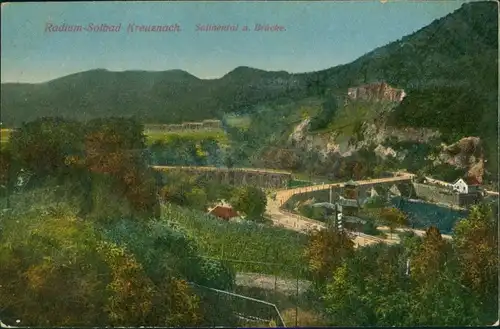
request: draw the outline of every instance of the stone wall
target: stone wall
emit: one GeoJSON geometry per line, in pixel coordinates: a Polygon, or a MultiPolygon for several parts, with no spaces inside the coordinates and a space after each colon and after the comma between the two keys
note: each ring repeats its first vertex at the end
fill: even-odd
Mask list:
{"type": "Polygon", "coordinates": [[[459,205],[459,195],[447,189],[429,185],[418,183],[413,183],[417,198],[418,197],[429,201],[442,203],[454,205],[459,205]]]}
{"type": "Polygon", "coordinates": [[[478,193],[474,194],[464,194],[458,195],[458,205],[462,207],[469,207],[477,203],[483,199],[482,195],[481,195],[478,193]]]}
{"type": "Polygon", "coordinates": [[[250,185],[262,188],[285,189],[292,179],[292,174],[290,173],[259,170],[252,170],[233,168],[235,169],[200,167],[155,167],[160,170],[171,173],[171,172],[180,171],[191,175],[198,176],[221,183],[238,186],[250,185]]]}
{"type": "Polygon", "coordinates": [[[205,120],[201,122],[187,122],[180,124],[146,124],[144,129],[148,132],[152,131],[173,132],[185,131],[200,130],[222,129],[222,124],[220,120],[205,120]]]}

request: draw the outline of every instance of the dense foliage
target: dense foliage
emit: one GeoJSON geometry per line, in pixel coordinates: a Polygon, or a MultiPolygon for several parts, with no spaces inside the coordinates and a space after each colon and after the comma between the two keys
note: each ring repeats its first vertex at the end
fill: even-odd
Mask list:
{"type": "Polygon", "coordinates": [[[179,326],[201,325],[207,320],[204,314],[204,304],[192,291],[186,281],[193,281],[217,288],[231,288],[235,275],[221,264],[203,260],[197,256],[196,247],[181,231],[169,222],[151,221],[144,222],[134,218],[122,219],[104,225],[76,214],[78,198],[64,197],[58,192],[70,190],[68,184],[57,191],[55,185],[45,184],[45,188],[37,188],[15,193],[12,197],[12,211],[2,216],[0,242],[0,257],[2,265],[0,269],[0,305],[2,320],[12,323],[19,318],[24,325],[70,326],[75,325],[157,325],[179,326]]]}
{"type": "Polygon", "coordinates": [[[236,189],[234,195],[231,199],[231,204],[235,210],[240,212],[245,215],[247,219],[260,221],[262,219],[267,205],[267,197],[265,193],[262,189],[256,187],[250,186],[244,186],[236,189]]]}
{"type": "Polygon", "coordinates": [[[461,221],[456,225],[454,240],[450,242],[442,238],[438,228],[430,227],[423,238],[412,235],[402,236],[402,243],[398,245],[388,245],[378,244],[358,249],[348,257],[343,257],[341,252],[330,254],[328,264],[332,266],[329,280],[323,285],[315,288],[323,303],[329,325],[340,326],[361,326],[470,325],[489,325],[497,320],[498,301],[497,297],[498,279],[498,223],[489,206],[484,205],[474,208],[468,218],[461,221]]]}
{"type": "MultiPolygon", "coordinates": [[[[132,120],[122,119],[104,119],[91,121],[85,124],[53,118],[45,118],[24,125],[14,133],[2,156],[2,188],[4,193],[0,200],[3,211],[0,228],[0,317],[11,324],[19,317],[24,325],[70,326],[75,325],[115,325],[188,326],[208,324],[221,315],[212,313],[212,301],[193,292],[190,282],[221,289],[232,289],[235,273],[221,262],[200,257],[197,244],[172,222],[158,219],[159,204],[156,196],[157,181],[147,167],[144,149],[143,128],[132,120]]],[[[231,313],[225,312],[225,323],[234,323],[231,313]]]]}
{"type": "Polygon", "coordinates": [[[149,146],[149,150],[151,159],[151,164],[155,165],[176,166],[219,166],[223,165],[224,153],[217,140],[213,138],[197,139],[193,137],[183,136],[174,136],[166,140],[158,140],[154,142],[149,146]]]}

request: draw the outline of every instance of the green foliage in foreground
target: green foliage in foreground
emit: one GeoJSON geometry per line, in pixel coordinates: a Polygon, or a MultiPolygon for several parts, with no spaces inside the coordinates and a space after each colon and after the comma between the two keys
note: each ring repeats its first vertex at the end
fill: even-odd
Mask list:
{"type": "Polygon", "coordinates": [[[306,235],[275,227],[269,227],[251,222],[236,223],[232,222],[227,222],[207,216],[201,212],[182,208],[174,205],[167,204],[162,207],[162,218],[176,222],[188,232],[187,234],[196,240],[201,252],[208,257],[231,259],[235,271],[275,274],[287,277],[294,277],[299,269],[301,276],[305,275],[302,271],[305,265],[303,257],[306,240],[306,235]],[[284,265],[275,265],[255,264],[251,262],[272,263],[278,263],[284,265]]]}
{"type": "Polygon", "coordinates": [[[451,242],[443,239],[437,228],[430,227],[423,238],[413,235],[402,236],[402,244],[390,245],[379,244],[357,249],[352,255],[338,264],[338,256],[329,261],[337,265],[331,272],[331,277],[323,287],[317,288],[330,326],[428,326],[432,325],[447,326],[465,326],[490,325],[497,320],[498,302],[498,237],[496,233],[498,229],[496,218],[488,205],[473,207],[470,216],[456,225],[454,238],[451,242]]]}
{"type": "MultiPolygon", "coordinates": [[[[65,182],[58,186],[48,179],[43,186],[14,191],[10,197],[11,209],[3,213],[0,219],[0,302],[0,318],[9,324],[20,318],[25,325],[64,326],[112,325],[119,326],[186,326],[207,325],[222,315],[209,314],[213,304],[192,291],[187,282],[193,282],[214,288],[230,290],[234,283],[234,273],[220,262],[199,257],[196,241],[187,237],[183,230],[169,221],[141,219],[118,214],[114,220],[104,222],[81,214],[79,207],[83,199],[81,194],[74,191],[78,185],[73,182],[65,182]]],[[[223,316],[222,324],[231,325],[233,319],[229,313],[223,316]]],[[[5,207],[6,198],[0,198],[1,209],[5,207]]]]}

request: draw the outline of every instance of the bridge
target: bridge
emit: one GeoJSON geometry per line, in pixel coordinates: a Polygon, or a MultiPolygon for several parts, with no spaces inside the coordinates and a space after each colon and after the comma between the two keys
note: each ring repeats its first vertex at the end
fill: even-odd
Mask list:
{"type": "MultiPolygon", "coordinates": [[[[322,229],[326,228],[326,224],[320,221],[313,220],[290,212],[284,209],[283,206],[289,199],[296,195],[317,191],[339,189],[346,183],[335,183],[333,184],[328,184],[306,187],[278,191],[274,198],[269,198],[268,201],[267,213],[276,225],[300,232],[305,232],[312,229],[322,229]]],[[[365,191],[377,185],[383,185],[388,186],[411,183],[416,175],[408,173],[396,173],[395,177],[382,178],[356,181],[359,187],[365,191]]],[[[384,239],[368,235],[358,232],[353,232],[353,241],[357,247],[368,245],[381,242],[390,244],[399,243],[398,237],[392,237],[388,239],[384,239]]],[[[396,232],[412,231],[419,236],[424,236],[426,231],[406,228],[397,228],[396,232]]],[[[442,237],[449,240],[453,238],[449,235],[442,235],[442,237]]],[[[379,230],[388,231],[388,227],[379,227],[379,230]]]]}
{"type": "MultiPolygon", "coordinates": [[[[293,177],[292,173],[284,171],[265,169],[242,168],[195,167],[189,166],[152,166],[152,168],[159,171],[170,172],[182,171],[194,175],[205,175],[220,182],[237,185],[254,185],[267,188],[278,189],[274,197],[268,196],[266,213],[275,225],[299,232],[306,232],[312,229],[323,229],[326,227],[325,223],[292,213],[284,209],[282,206],[294,196],[314,192],[333,190],[339,190],[344,186],[345,182],[339,183],[325,184],[288,189],[288,183],[293,177]]],[[[416,175],[404,172],[396,172],[393,177],[380,178],[356,181],[361,197],[366,196],[372,187],[379,186],[391,187],[394,186],[409,185],[413,180],[416,175]]],[[[398,243],[399,239],[384,239],[368,235],[358,232],[354,232],[353,240],[357,246],[362,246],[380,242],[389,243],[398,243]]],[[[426,231],[403,228],[395,231],[411,231],[420,236],[424,235],[426,231]]],[[[452,238],[448,235],[441,235],[448,240],[452,238]]],[[[385,226],[378,229],[387,230],[385,226]]]]}
{"type": "MultiPolygon", "coordinates": [[[[269,198],[268,201],[267,213],[276,225],[300,232],[305,232],[314,229],[320,230],[326,228],[326,224],[320,221],[313,220],[290,212],[284,209],[283,206],[289,199],[296,195],[318,191],[339,189],[343,187],[345,183],[334,183],[332,184],[325,184],[278,191],[274,198],[269,198]]],[[[384,185],[391,186],[395,184],[411,183],[415,175],[407,173],[398,173],[393,177],[381,178],[357,181],[358,186],[366,191],[377,185],[384,185]]],[[[384,239],[368,235],[358,232],[353,232],[353,241],[357,247],[382,242],[392,244],[400,242],[396,239],[384,239]]],[[[423,231],[414,233],[421,235],[423,231]]]]}
{"type": "Polygon", "coordinates": [[[263,188],[276,189],[286,189],[292,179],[292,173],[284,171],[265,169],[243,168],[230,168],[208,167],[184,166],[152,166],[153,169],[162,172],[183,172],[189,174],[208,178],[215,181],[222,183],[234,185],[250,185],[263,188]]]}
{"type": "MultiPolygon", "coordinates": [[[[357,181],[356,182],[358,185],[360,191],[360,195],[366,194],[370,189],[378,185],[392,186],[396,184],[411,183],[413,179],[414,175],[412,174],[398,174],[393,177],[381,178],[357,181]]],[[[345,183],[334,183],[330,184],[325,184],[291,189],[279,191],[276,194],[276,198],[280,205],[280,207],[286,203],[289,199],[295,195],[317,191],[328,190],[338,190],[342,188],[345,183]]]]}

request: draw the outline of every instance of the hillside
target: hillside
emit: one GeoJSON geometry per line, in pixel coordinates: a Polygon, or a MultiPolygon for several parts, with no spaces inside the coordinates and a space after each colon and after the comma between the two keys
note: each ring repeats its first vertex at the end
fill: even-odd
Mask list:
{"type": "Polygon", "coordinates": [[[203,120],[221,116],[221,110],[229,112],[268,99],[272,99],[290,94],[292,89],[299,87],[293,83],[293,76],[285,72],[269,72],[248,68],[238,68],[219,79],[202,80],[182,70],[173,70],[162,72],[133,71],[113,72],[101,69],[88,71],[70,75],[44,83],[34,84],[18,84],[8,83],[2,84],[1,96],[2,120],[6,126],[18,125],[24,121],[29,121],[38,117],[57,115],[82,120],[105,116],[136,116],[149,123],[172,123],[203,120]]]}
{"type": "MultiPolygon", "coordinates": [[[[464,137],[476,136],[481,138],[492,176],[496,173],[497,135],[498,60],[497,17],[496,4],[492,2],[465,3],[460,9],[401,39],[367,53],[351,63],[316,72],[292,74],[282,71],[272,72],[246,67],[238,67],[219,79],[203,80],[181,70],[158,72],[133,71],[117,72],[94,70],[71,75],[41,84],[2,84],[1,98],[2,120],[7,127],[39,117],[56,115],[85,120],[100,116],[136,116],[148,123],[173,123],[224,117],[228,114],[245,114],[253,124],[246,133],[232,132],[236,147],[245,151],[247,157],[257,158],[264,147],[282,145],[304,115],[310,117],[309,130],[315,130],[306,139],[317,138],[318,132],[334,134],[337,140],[330,146],[348,155],[353,142],[369,139],[383,141],[388,135],[363,134],[367,130],[391,130],[394,134],[404,135],[408,129],[415,131],[429,130],[447,144],[451,144],[464,137]],[[343,107],[348,88],[384,81],[394,88],[404,89],[406,96],[402,102],[382,105],[358,102],[343,107]]],[[[315,143],[325,148],[328,142],[315,143]]],[[[286,155],[282,162],[289,162],[286,155]]],[[[401,137],[397,143],[406,141],[401,137]]]]}
{"type": "Polygon", "coordinates": [[[293,101],[289,103],[287,119],[281,104],[269,104],[268,110],[250,116],[254,124],[246,133],[245,140],[256,141],[254,158],[273,167],[288,166],[292,169],[313,171],[313,175],[336,175],[344,171],[349,176],[356,165],[360,174],[400,167],[413,171],[423,171],[451,181],[465,173],[481,176],[486,175],[485,180],[494,180],[498,171],[497,150],[498,45],[496,7],[492,2],[467,3],[453,13],[406,37],[366,54],[352,63],[317,72],[298,75],[312,87],[308,94],[315,93],[316,99],[321,99],[319,110],[317,103],[304,107],[293,101]],[[389,99],[352,99],[348,91],[361,91],[379,86],[381,81],[388,82],[389,99]],[[452,154],[441,143],[451,146],[460,141],[474,140],[480,138],[475,150],[464,149],[452,154]],[[394,99],[397,89],[403,89],[405,96],[400,103],[394,99]],[[259,125],[268,122],[267,134],[259,125]],[[283,132],[281,139],[275,136],[278,129],[283,132]],[[288,118],[303,118],[299,122],[288,118]],[[262,136],[271,136],[265,142],[262,136]]]}
{"type": "MultiPolygon", "coordinates": [[[[264,101],[269,102],[281,99],[294,100],[317,94],[327,94],[365,83],[384,80],[391,85],[408,91],[437,86],[460,86],[485,95],[497,87],[497,17],[494,2],[466,3],[457,11],[436,21],[414,33],[364,55],[351,63],[312,73],[292,74],[283,71],[271,72],[240,66],[219,79],[203,80],[181,70],[158,72],[135,71],[113,72],[101,69],[77,73],[39,84],[3,84],[1,93],[2,121],[7,125],[15,125],[40,116],[59,115],[80,119],[87,119],[98,116],[118,115],[127,116],[136,115],[149,122],[171,123],[221,117],[223,113],[240,111],[264,101]]],[[[486,97],[485,103],[490,104],[497,97],[486,97]]]]}

